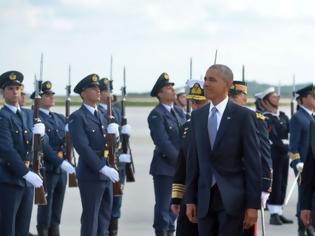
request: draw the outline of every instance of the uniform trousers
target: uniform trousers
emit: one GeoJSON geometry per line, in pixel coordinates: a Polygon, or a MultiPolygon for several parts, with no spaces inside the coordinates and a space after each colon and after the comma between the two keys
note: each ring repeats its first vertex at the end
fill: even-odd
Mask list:
{"type": "Polygon", "coordinates": [[[29,236],[29,229],[30,225],[33,202],[34,187],[26,187],[4,183],[0,183],[0,236],[29,236]]]}
{"type": "Polygon", "coordinates": [[[153,227],[154,227],[156,231],[168,231],[170,232],[175,231],[175,227],[174,223],[176,219],[176,215],[172,212],[170,207],[171,201],[171,195],[172,189],[173,177],[169,176],[160,175],[157,175],[153,176],[154,185],[155,199],[154,216],[154,220],[153,227]]]}
{"type": "Polygon", "coordinates": [[[82,206],[81,225],[81,236],[105,236],[110,222],[111,216],[113,198],[112,189],[112,182],[108,180],[106,181],[85,181],[79,180],[78,184],[80,192],[82,206]]]}
{"type": "Polygon", "coordinates": [[[56,174],[52,172],[46,172],[46,179],[47,189],[46,188],[47,195],[47,205],[42,205],[38,206],[37,220],[37,224],[45,227],[49,227],[55,225],[59,225],[61,221],[61,216],[64,198],[66,185],[67,181],[67,174],[63,170],[61,174],[56,174]]]}

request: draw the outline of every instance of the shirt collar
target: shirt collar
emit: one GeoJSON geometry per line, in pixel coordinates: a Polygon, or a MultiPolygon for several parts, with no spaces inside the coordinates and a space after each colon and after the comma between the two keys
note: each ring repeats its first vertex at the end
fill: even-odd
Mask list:
{"type": "Polygon", "coordinates": [[[17,110],[21,110],[19,105],[17,106],[13,106],[9,104],[5,103],[4,105],[10,109],[14,114],[15,112],[16,114],[17,110]]]}
{"type": "Polygon", "coordinates": [[[107,110],[107,106],[108,108],[107,104],[101,103],[99,103],[100,106],[106,110],[107,110]]]}
{"type": "Polygon", "coordinates": [[[171,111],[171,109],[175,106],[173,104],[169,105],[168,105],[161,103],[170,113],[171,111]]]}
{"type": "Polygon", "coordinates": [[[95,107],[93,107],[87,104],[83,103],[83,104],[92,114],[93,115],[94,115],[94,111],[97,111],[97,108],[95,107]]]}
{"type": "Polygon", "coordinates": [[[39,108],[40,112],[41,111],[47,115],[49,115],[50,111],[46,109],[42,108],[39,108]]]}
{"type": "Polygon", "coordinates": [[[313,111],[312,111],[304,106],[302,105],[298,105],[302,108],[311,116],[313,115],[313,111]]]}
{"type": "MultiPolygon", "coordinates": [[[[228,102],[228,96],[226,96],[226,98],[220,102],[220,103],[215,106],[217,108],[218,111],[221,116],[223,114],[228,102]]],[[[214,106],[212,103],[213,102],[210,102],[209,115],[211,112],[211,110],[214,106]]]]}

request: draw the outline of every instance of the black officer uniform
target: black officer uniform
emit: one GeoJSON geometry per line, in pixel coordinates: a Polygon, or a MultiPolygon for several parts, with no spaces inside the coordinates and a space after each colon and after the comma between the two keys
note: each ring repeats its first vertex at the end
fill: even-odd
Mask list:
{"type": "MultiPolygon", "coordinates": [[[[293,221],[286,218],[282,215],[282,206],[284,202],[285,198],[288,178],[288,166],[289,162],[288,153],[289,120],[288,116],[280,110],[278,114],[273,113],[263,110],[263,114],[266,118],[267,125],[267,129],[269,134],[269,138],[271,145],[271,153],[273,172],[273,176],[272,191],[267,202],[269,210],[271,214],[270,220],[270,224],[276,225],[280,225],[284,223],[293,223],[293,221]]],[[[266,90],[259,95],[258,94],[258,99],[265,99],[271,94],[275,92],[274,88],[272,87],[266,90]]]]}
{"type": "MultiPolygon", "coordinates": [[[[67,180],[67,174],[59,167],[55,168],[50,162],[46,161],[44,162],[46,182],[47,200],[47,205],[38,206],[37,219],[37,229],[40,235],[45,235],[45,231],[48,231],[49,236],[60,236],[59,227],[61,220],[61,216],[67,180]]],[[[40,108],[39,111],[40,120],[45,124],[46,132],[49,138],[49,144],[59,158],[63,160],[65,151],[65,119],[64,115],[40,108]]],[[[52,90],[52,85],[50,81],[45,81],[42,85],[40,96],[47,94],[55,94],[52,90]]],[[[31,99],[35,99],[35,92],[31,95],[31,99]]]]}
{"type": "MultiPolygon", "coordinates": [[[[109,227],[109,236],[116,236],[118,232],[118,219],[120,218],[121,214],[122,199],[122,195],[120,196],[114,196],[113,201],[113,205],[111,217],[111,221],[109,227]]],[[[118,157],[120,153],[120,152],[119,149],[116,153],[116,158],[117,156],[116,162],[119,169],[119,175],[121,186],[124,186],[125,182],[126,174],[126,163],[120,163],[118,157]]],[[[121,125],[121,111],[119,107],[117,106],[112,106],[112,114],[114,118],[114,122],[120,125],[121,125]]],[[[107,78],[103,78],[99,80],[100,86],[100,91],[108,91],[109,87],[109,81],[107,78]]],[[[105,118],[107,119],[107,104],[102,104],[101,102],[98,106],[98,110],[102,113],[105,118]]],[[[108,119],[107,122],[109,122],[108,119]]]]}
{"type": "MultiPolygon", "coordinates": [[[[180,144],[180,127],[185,123],[185,115],[182,110],[182,109],[174,105],[172,110],[170,106],[166,106],[160,102],[150,113],[148,117],[148,121],[151,137],[155,145],[155,147],[150,169],[150,173],[153,177],[155,194],[154,221],[153,227],[154,227],[156,235],[163,236],[168,235],[172,235],[175,230],[175,226],[174,224],[176,217],[172,212],[170,208],[173,178],[178,156],[180,144]]],[[[170,82],[168,74],[162,73],[156,82],[151,92],[151,97],[157,97],[160,90],[165,86],[175,84],[170,82]]]]}
{"type": "MultiPolygon", "coordinates": [[[[256,121],[257,135],[259,139],[259,146],[262,168],[262,187],[261,191],[267,194],[271,192],[272,180],[272,161],[271,157],[270,150],[269,136],[267,128],[267,124],[265,121],[265,116],[261,112],[257,111],[256,114],[256,121]]],[[[247,83],[244,81],[234,81],[229,91],[229,97],[233,97],[239,95],[247,96],[247,83]]],[[[257,223],[249,229],[244,230],[243,236],[252,236],[256,235],[257,227],[257,223]]]]}
{"type": "MultiPolygon", "coordinates": [[[[110,222],[111,216],[113,194],[112,191],[112,183],[109,178],[99,172],[106,165],[108,165],[108,161],[104,158],[105,142],[107,123],[106,119],[95,109],[83,103],[80,108],[71,114],[69,118],[69,129],[73,145],[79,155],[78,165],[76,171],[81,198],[82,207],[83,209],[81,217],[81,236],[105,236],[110,222]]],[[[85,89],[91,87],[99,86],[99,76],[95,74],[92,74],[87,76],[78,83],[74,89],[75,93],[80,94],[85,89]]]]}
{"type": "MultiPolygon", "coordinates": [[[[32,156],[32,135],[33,120],[31,110],[12,106],[6,103],[0,112],[0,174],[0,233],[4,236],[12,236],[19,235],[24,236],[29,234],[29,229],[33,202],[34,187],[23,178],[32,168],[33,157],[32,156]],[[19,115],[16,111],[19,110],[19,115]]],[[[23,76],[20,72],[14,71],[10,71],[0,75],[0,86],[3,90],[8,85],[20,85],[23,80],[23,76]]],[[[48,138],[44,136],[43,143],[43,151],[46,159],[50,161],[54,167],[58,167],[63,162],[56,158],[54,152],[48,144],[48,138]]]]}
{"type": "MultiPolygon", "coordinates": [[[[176,169],[173,181],[172,188],[172,199],[171,203],[176,205],[179,204],[180,206],[180,211],[177,219],[176,236],[198,236],[198,225],[190,222],[186,214],[186,204],[184,195],[185,193],[186,169],[187,157],[188,148],[190,141],[189,142],[190,124],[190,119],[181,127],[181,142],[176,169]]],[[[206,100],[205,95],[204,97],[204,92],[200,84],[197,82],[192,84],[192,87],[190,87],[189,93],[186,97],[193,100],[202,101],[206,100]]]]}

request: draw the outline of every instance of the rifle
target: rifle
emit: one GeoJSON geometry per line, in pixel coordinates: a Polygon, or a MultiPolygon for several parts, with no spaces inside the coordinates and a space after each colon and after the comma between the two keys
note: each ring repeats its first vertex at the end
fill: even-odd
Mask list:
{"type": "MultiPolygon", "coordinates": [[[[121,88],[122,94],[121,106],[122,114],[121,126],[125,125],[127,124],[127,120],[125,108],[126,94],[126,70],[124,66],[123,75],[123,87],[121,88]]],[[[126,163],[126,181],[129,182],[135,182],[135,175],[134,177],[135,169],[134,164],[131,152],[130,151],[131,161],[130,163],[126,163]]],[[[122,153],[126,154],[128,153],[129,141],[129,135],[125,134],[122,134],[122,153]]]]}
{"type": "Polygon", "coordinates": [[[217,60],[217,48],[215,52],[214,64],[216,64],[217,60]]]}
{"type": "MultiPolygon", "coordinates": [[[[191,102],[188,98],[187,100],[186,111],[186,120],[189,120],[190,119],[191,111],[191,102]]],[[[192,80],[192,56],[190,59],[190,73],[189,80],[192,80]]],[[[189,91],[190,89],[188,81],[186,83],[186,94],[189,94],[189,91]]]]}
{"type": "MultiPolygon", "coordinates": [[[[70,164],[71,163],[74,166],[76,166],[76,160],[74,154],[72,142],[71,138],[70,133],[69,131],[66,131],[65,138],[66,154],[66,158],[70,164]]],[[[71,67],[69,64],[69,71],[68,84],[66,87],[66,92],[65,109],[66,123],[68,124],[69,117],[70,113],[70,109],[71,97],[70,98],[71,92],[71,67]]],[[[75,172],[71,174],[69,174],[69,179],[68,186],[71,187],[77,187],[78,185],[75,172]]]]}
{"type": "Polygon", "coordinates": [[[243,64],[242,69],[242,82],[245,82],[245,67],[243,64]]]}
{"type": "Polygon", "coordinates": [[[292,89],[292,95],[290,105],[291,117],[292,117],[294,113],[295,97],[296,96],[295,89],[295,74],[293,74],[293,78],[292,89]]]}
{"type": "MultiPolygon", "coordinates": [[[[107,133],[106,140],[108,155],[108,161],[110,166],[118,171],[118,169],[116,163],[115,153],[116,139],[115,134],[111,134],[107,133]]],[[[110,73],[111,77],[108,86],[109,86],[108,90],[109,94],[107,104],[107,119],[109,123],[114,123],[114,117],[112,114],[112,91],[113,87],[112,74],[112,56],[111,58],[111,69],[110,73]]],[[[122,190],[120,182],[119,181],[114,183],[113,184],[113,195],[116,196],[121,196],[122,194],[122,190]]]]}
{"type": "MultiPolygon", "coordinates": [[[[32,153],[33,151],[33,169],[35,173],[43,179],[43,177],[40,172],[41,167],[41,163],[43,156],[43,152],[41,138],[40,134],[33,134],[32,153]]],[[[39,115],[40,97],[39,93],[41,89],[42,80],[43,72],[43,54],[41,54],[40,71],[40,78],[41,79],[37,80],[35,75],[35,96],[33,110],[33,122],[34,124],[41,123],[41,121],[39,115]]],[[[45,193],[44,186],[42,186],[38,188],[35,188],[35,204],[40,205],[46,205],[47,203],[46,195],[45,193]]]]}

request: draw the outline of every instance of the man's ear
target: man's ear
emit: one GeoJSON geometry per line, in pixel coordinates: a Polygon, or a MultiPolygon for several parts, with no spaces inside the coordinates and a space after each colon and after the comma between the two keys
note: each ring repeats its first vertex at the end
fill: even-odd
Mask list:
{"type": "Polygon", "coordinates": [[[232,87],[233,81],[231,80],[227,80],[226,83],[229,89],[230,89],[231,85],[232,87]]]}

